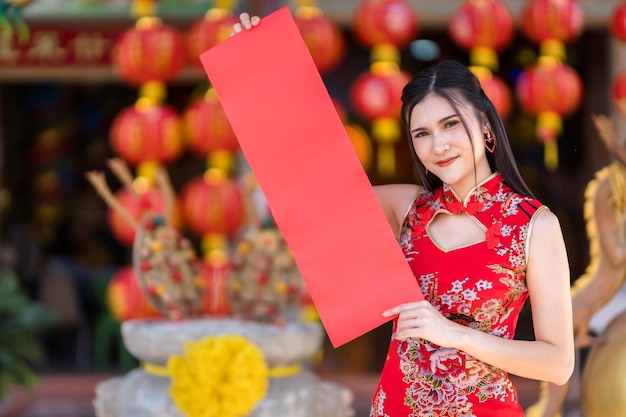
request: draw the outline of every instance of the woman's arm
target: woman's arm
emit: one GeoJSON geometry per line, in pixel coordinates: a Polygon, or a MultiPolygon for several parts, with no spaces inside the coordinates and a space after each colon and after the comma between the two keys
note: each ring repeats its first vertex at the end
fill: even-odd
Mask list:
{"type": "Polygon", "coordinates": [[[414,200],[419,190],[419,186],[407,184],[393,184],[391,185],[384,185],[374,186],[374,189],[392,230],[398,239],[401,227],[408,209],[414,200]]]}
{"type": "Polygon", "coordinates": [[[405,339],[411,337],[423,338],[441,346],[459,349],[476,358],[513,374],[528,378],[547,381],[560,385],[566,383],[572,373],[574,364],[574,348],[572,324],[572,313],[569,280],[569,269],[565,246],[559,224],[555,215],[544,209],[535,219],[530,240],[529,259],[527,270],[527,283],[531,301],[536,341],[512,340],[506,339],[464,326],[447,319],[427,301],[405,304],[391,309],[384,313],[385,317],[398,315],[396,334],[397,339],[405,339]]]}

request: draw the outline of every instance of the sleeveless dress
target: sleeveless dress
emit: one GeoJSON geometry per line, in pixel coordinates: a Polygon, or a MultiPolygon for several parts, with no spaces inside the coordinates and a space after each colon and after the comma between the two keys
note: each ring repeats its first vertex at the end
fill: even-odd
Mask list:
{"type": "MultiPolygon", "coordinates": [[[[425,298],[450,320],[504,338],[513,339],[519,314],[528,295],[525,277],[529,236],[534,217],[539,211],[547,208],[537,201],[519,194],[503,183],[501,175],[495,173],[479,184],[463,202],[447,184],[432,192],[425,190],[419,193],[409,210],[402,226],[400,244],[425,298]],[[474,218],[485,231],[485,241],[446,251],[429,238],[426,226],[438,212],[455,214],[466,213],[474,218]]],[[[524,413],[518,402],[517,392],[506,372],[480,361],[457,349],[441,347],[422,339],[408,339],[402,342],[392,338],[378,385],[373,398],[370,417],[415,417],[438,416],[461,417],[522,417],[524,413]]]]}

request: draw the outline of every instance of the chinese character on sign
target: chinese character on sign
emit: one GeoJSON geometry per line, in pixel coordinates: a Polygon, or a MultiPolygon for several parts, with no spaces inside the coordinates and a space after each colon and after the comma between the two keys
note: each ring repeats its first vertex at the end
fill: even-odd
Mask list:
{"type": "Polygon", "coordinates": [[[65,61],[68,52],[62,47],[60,40],[58,31],[42,31],[33,34],[32,44],[26,53],[29,58],[34,61],[49,61],[56,62],[65,61]]]}

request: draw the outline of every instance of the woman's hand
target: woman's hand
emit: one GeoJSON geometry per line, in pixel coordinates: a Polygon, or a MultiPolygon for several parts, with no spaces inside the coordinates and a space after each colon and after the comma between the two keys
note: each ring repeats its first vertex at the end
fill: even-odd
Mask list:
{"type": "Polygon", "coordinates": [[[464,327],[446,318],[427,301],[421,301],[403,304],[385,311],[382,316],[389,317],[397,316],[397,322],[394,337],[399,340],[404,340],[408,338],[422,338],[440,346],[449,348],[454,347],[455,341],[458,342],[459,334],[459,329],[464,327]]]}
{"type": "Polygon", "coordinates": [[[256,16],[251,17],[248,13],[244,12],[240,14],[240,22],[236,23],[233,28],[234,28],[235,33],[238,33],[245,29],[245,30],[249,30],[256,26],[260,23],[260,17],[256,16]]]}

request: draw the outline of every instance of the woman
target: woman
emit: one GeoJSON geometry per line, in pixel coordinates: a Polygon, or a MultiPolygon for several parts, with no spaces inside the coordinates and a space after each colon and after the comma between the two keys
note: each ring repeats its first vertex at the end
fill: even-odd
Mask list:
{"type": "MultiPolygon", "coordinates": [[[[546,207],[533,198],[517,169],[503,125],[493,105],[485,95],[476,77],[464,66],[449,59],[425,70],[410,81],[403,90],[402,117],[409,135],[409,146],[423,186],[399,184],[375,187],[382,206],[421,288],[426,300],[395,306],[382,314],[394,320],[394,330],[387,357],[373,400],[371,416],[524,416],[508,373],[563,385],[572,373],[574,358],[568,260],[558,220],[546,207]],[[535,341],[513,340],[517,319],[527,296],[531,300],[535,341]]],[[[234,32],[258,25],[260,20],[243,12],[234,32]]]]}

